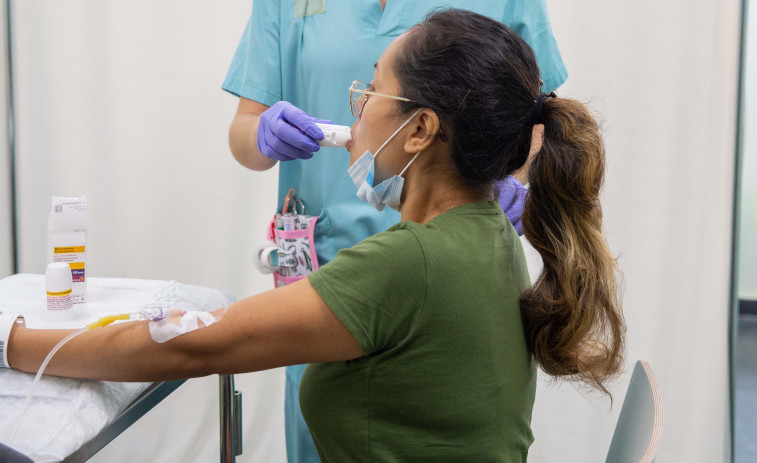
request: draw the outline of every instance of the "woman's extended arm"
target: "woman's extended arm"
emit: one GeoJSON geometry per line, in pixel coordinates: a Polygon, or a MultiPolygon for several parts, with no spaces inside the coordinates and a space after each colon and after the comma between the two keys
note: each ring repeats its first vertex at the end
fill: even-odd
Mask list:
{"type": "MultiPolygon", "coordinates": [[[[62,347],[48,365],[46,374],[111,381],[154,381],[202,376],[217,373],[235,373],[248,372],[295,364],[349,360],[363,356],[363,351],[355,338],[337,318],[307,280],[303,279],[297,283],[250,297],[231,305],[221,320],[214,324],[182,335],[162,344],[152,341],[146,321],[111,325],[81,334],[62,347]]],[[[35,373],[47,354],[71,330],[36,330],[16,325],[10,335],[8,359],[12,368],[35,373]]]]}

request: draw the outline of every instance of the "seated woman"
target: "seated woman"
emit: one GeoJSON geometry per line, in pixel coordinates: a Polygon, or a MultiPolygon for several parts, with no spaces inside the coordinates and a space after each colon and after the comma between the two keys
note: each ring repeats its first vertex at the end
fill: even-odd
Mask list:
{"type": "MultiPolygon", "coordinates": [[[[152,339],[147,322],[122,323],[87,332],[64,346],[48,366],[49,374],[114,381],[155,381],[223,373],[240,373],[310,362],[301,386],[301,407],[323,461],[525,461],[532,438],[530,422],[535,393],[537,365],[550,375],[586,383],[606,392],[605,382],[621,368],[625,328],[616,292],[616,263],[602,236],[599,193],[604,173],[604,148],[597,124],[582,103],[541,93],[539,70],[531,49],[518,35],[500,23],[474,13],[450,9],[436,13],[395,40],[376,63],[374,80],[366,90],[353,83],[350,102],[357,119],[352,128],[349,174],[357,184],[359,196],[380,209],[387,205],[401,210],[402,222],[342,252],[329,264],[295,284],[250,297],[228,307],[219,322],[159,344],[152,339]],[[519,238],[494,198],[492,183],[525,166],[534,124],[545,124],[541,148],[527,167],[530,190],[522,220],[525,235],[543,257],[544,269],[531,286],[519,238]]],[[[35,373],[49,350],[69,332],[64,330],[32,330],[17,324],[9,336],[9,366],[35,373]]]]}

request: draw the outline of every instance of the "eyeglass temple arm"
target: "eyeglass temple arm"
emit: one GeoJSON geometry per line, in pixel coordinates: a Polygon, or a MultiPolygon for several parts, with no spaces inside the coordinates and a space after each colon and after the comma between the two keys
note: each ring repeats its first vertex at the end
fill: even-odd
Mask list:
{"type": "Polygon", "coordinates": [[[403,101],[412,102],[416,101],[407,98],[391,95],[370,91],[368,90],[356,89],[352,87],[349,89],[358,93],[362,93],[368,95],[372,95],[384,97],[403,101]]]}

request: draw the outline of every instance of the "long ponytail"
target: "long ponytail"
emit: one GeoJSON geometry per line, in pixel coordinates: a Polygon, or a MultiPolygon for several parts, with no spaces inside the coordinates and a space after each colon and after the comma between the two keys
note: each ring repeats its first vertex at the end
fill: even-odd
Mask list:
{"type": "Polygon", "coordinates": [[[605,383],[621,370],[623,363],[625,326],[617,290],[617,264],[602,234],[602,214],[599,196],[605,169],[605,151],[598,125],[585,106],[573,99],[549,98],[544,102],[542,113],[544,128],[542,148],[534,157],[528,169],[529,193],[522,218],[524,234],[543,259],[543,270],[531,287],[521,294],[521,309],[528,347],[540,367],[548,374],[595,387],[608,394],[605,383]]]}
{"type": "Polygon", "coordinates": [[[428,107],[437,113],[449,146],[450,157],[461,178],[472,188],[488,187],[525,164],[528,156],[533,123],[539,114],[545,126],[543,145],[529,167],[530,192],[522,218],[525,235],[544,259],[544,270],[532,287],[521,295],[521,307],[528,346],[538,364],[548,374],[582,382],[608,393],[604,383],[622,367],[625,327],[616,290],[616,263],[603,237],[599,194],[604,174],[604,148],[597,124],[584,106],[576,101],[540,96],[539,68],[532,50],[519,35],[499,22],[472,12],[452,9],[435,12],[422,23],[412,28],[395,59],[393,70],[401,86],[401,95],[409,100],[398,104],[402,114],[419,107],[428,107]]]}

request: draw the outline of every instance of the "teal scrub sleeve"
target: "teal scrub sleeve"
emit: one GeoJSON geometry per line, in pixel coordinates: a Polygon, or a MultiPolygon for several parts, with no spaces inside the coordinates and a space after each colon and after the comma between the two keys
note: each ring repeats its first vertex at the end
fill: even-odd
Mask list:
{"type": "Polygon", "coordinates": [[[226,77],[222,85],[223,89],[237,96],[242,97],[270,106],[282,99],[282,85],[280,43],[280,0],[254,0],[253,10],[233,58],[226,77]]]}
{"type": "Polygon", "coordinates": [[[552,29],[545,0],[528,0],[512,2],[513,7],[512,16],[507,24],[521,36],[532,48],[536,56],[542,75],[543,84],[542,92],[550,92],[555,90],[566,81],[568,74],[560,54],[552,29]]]}

